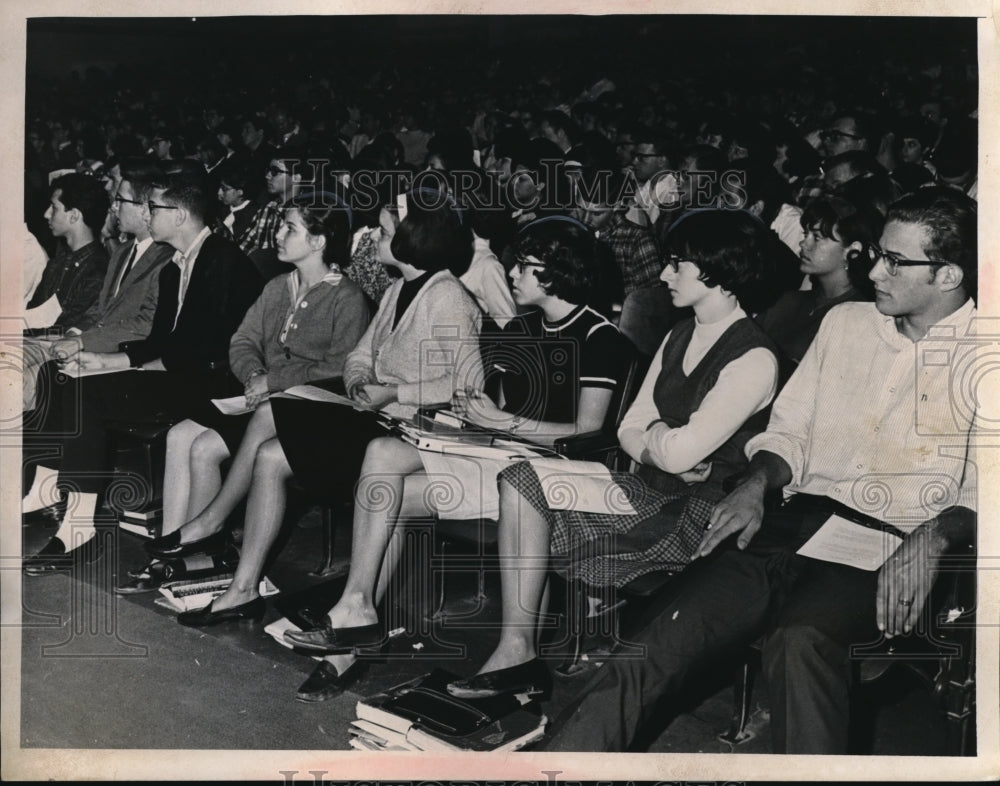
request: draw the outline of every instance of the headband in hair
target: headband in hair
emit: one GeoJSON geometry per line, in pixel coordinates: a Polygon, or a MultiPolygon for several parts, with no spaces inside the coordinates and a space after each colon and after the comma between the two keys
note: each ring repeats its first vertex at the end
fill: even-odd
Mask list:
{"type": "Polygon", "coordinates": [[[324,191],[303,192],[288,201],[294,206],[315,204],[318,201],[325,206],[332,202],[335,206],[343,207],[347,217],[349,233],[353,231],[353,212],[345,200],[334,192],[324,191]]]}
{"type": "Polygon", "coordinates": [[[519,230],[519,234],[530,228],[536,227],[543,224],[553,222],[562,222],[571,224],[583,230],[589,234],[591,233],[591,229],[578,220],[569,216],[561,215],[552,215],[537,219],[525,225],[519,230]]]}
{"type": "MultiPolygon", "coordinates": [[[[408,206],[408,197],[411,195],[415,197],[421,194],[423,194],[433,198],[433,203],[435,203],[442,197],[455,213],[461,225],[463,222],[463,212],[454,199],[450,194],[434,189],[426,187],[419,187],[398,195],[396,204],[400,222],[406,218],[408,206]]],[[[427,204],[427,202],[418,201],[418,204],[427,204]]]]}
{"type": "Polygon", "coordinates": [[[761,218],[745,208],[732,208],[706,207],[704,208],[691,208],[680,215],[667,230],[666,235],[668,235],[685,220],[693,215],[711,212],[728,213],[742,213],[752,218],[758,223],[763,225],[761,218]]]}

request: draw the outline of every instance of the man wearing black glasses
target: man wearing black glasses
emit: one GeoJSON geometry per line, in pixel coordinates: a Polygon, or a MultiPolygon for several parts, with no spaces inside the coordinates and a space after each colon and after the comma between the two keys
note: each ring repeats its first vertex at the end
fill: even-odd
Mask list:
{"type": "Polygon", "coordinates": [[[276,253],[276,234],[282,219],[282,205],[300,193],[305,185],[313,183],[312,166],[309,162],[310,156],[300,150],[283,149],[276,152],[264,173],[265,193],[267,200],[255,213],[248,227],[238,239],[239,247],[252,259],[265,280],[287,271],[288,266],[278,263],[276,253]]]}
{"type": "Polygon", "coordinates": [[[857,115],[843,115],[834,119],[827,128],[821,132],[822,148],[825,158],[829,158],[851,150],[870,150],[872,131],[868,119],[858,113],[857,115]]]}
{"type": "Polygon", "coordinates": [[[176,174],[166,177],[153,188],[143,210],[152,240],[174,248],[172,262],[160,268],[158,302],[148,337],[122,344],[117,353],[82,351],[64,363],[63,370],[76,379],[67,383],[49,407],[51,413],[38,439],[58,443],[60,456],[58,483],[48,482],[50,495],[54,486],[67,490],[65,498],[54,504],[43,498],[38,478],[23,501],[22,511],[61,522],[58,532],[39,553],[25,559],[25,574],[35,576],[69,568],[76,558],[97,559],[103,537],[91,546],[98,527],[115,525],[100,515],[102,497],[115,479],[108,462],[108,426],[111,421],[166,422],[181,420],[210,399],[238,394],[243,388],[228,370],[229,340],[262,288],[262,281],[250,260],[231,242],[211,233],[205,222],[211,198],[205,175],[176,174]]]}
{"type": "Polygon", "coordinates": [[[846,303],[831,309],[803,360],[774,403],[768,429],[746,444],[750,465],[738,486],[715,507],[695,562],[672,583],[655,616],[630,640],[644,647],[645,658],[612,659],[599,670],[561,717],[547,750],[626,750],[663,700],[691,687],[692,681],[763,635],[762,661],[769,693],[773,747],[777,753],[828,754],[847,753],[852,649],[908,633],[930,620],[935,610],[925,605],[943,555],[974,554],[976,535],[976,467],[970,456],[977,413],[959,405],[974,401],[985,374],[974,332],[977,252],[975,203],[964,194],[930,187],[892,204],[879,244],[869,249],[877,303],[846,303]],[[816,532],[831,525],[855,537],[874,534],[872,549],[845,548],[852,559],[869,558],[864,566],[798,553],[816,532]],[[886,524],[896,530],[893,541],[878,531],[886,524]]]}

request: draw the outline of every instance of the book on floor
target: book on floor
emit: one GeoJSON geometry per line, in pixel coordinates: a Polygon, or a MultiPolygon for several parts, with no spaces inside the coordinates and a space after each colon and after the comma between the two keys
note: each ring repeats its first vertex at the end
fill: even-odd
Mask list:
{"type": "Polygon", "coordinates": [[[387,744],[401,745],[403,740],[415,750],[428,751],[482,751],[515,750],[543,736],[547,720],[536,703],[524,697],[509,694],[481,699],[460,699],[450,695],[446,689],[448,683],[458,679],[456,675],[441,668],[358,702],[356,712],[358,719],[352,726],[354,736],[364,736],[370,744],[374,738],[385,740],[387,744]]]}

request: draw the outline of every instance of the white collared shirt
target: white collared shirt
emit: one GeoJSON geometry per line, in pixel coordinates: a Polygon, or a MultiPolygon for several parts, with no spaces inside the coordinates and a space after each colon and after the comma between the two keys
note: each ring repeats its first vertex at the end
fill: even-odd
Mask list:
{"type": "Polygon", "coordinates": [[[235,221],[235,214],[241,210],[245,209],[250,204],[250,200],[244,200],[240,205],[229,207],[229,212],[223,220],[223,224],[232,232],[235,221]]]}
{"type": "Polygon", "coordinates": [[[211,233],[210,227],[205,226],[190,245],[185,252],[175,251],[172,261],[180,268],[181,273],[178,291],[178,302],[174,325],[175,329],[181,311],[197,256],[203,244],[211,233]]]}
{"type": "Polygon", "coordinates": [[[971,300],[929,329],[925,337],[915,342],[898,332],[893,317],[881,314],[871,303],[844,303],[830,310],[800,365],[774,402],[768,430],[747,442],[748,457],[763,449],[783,457],[793,474],[785,493],[801,492],[829,497],[863,513],[892,523],[919,523],[956,504],[975,509],[975,481],[967,474],[967,457],[975,416],[972,399],[962,401],[962,371],[973,367],[979,347],[974,330],[976,310],[971,300]]]}

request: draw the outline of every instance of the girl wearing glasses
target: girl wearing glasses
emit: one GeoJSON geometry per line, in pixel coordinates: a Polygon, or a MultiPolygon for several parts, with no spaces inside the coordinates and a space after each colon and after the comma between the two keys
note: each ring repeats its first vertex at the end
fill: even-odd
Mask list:
{"type": "Polygon", "coordinates": [[[594,587],[621,586],[650,570],[682,569],[690,560],[702,538],[714,504],[724,496],[723,483],[747,465],[742,448],[749,437],[767,426],[767,409],[778,387],[778,364],[770,341],[741,308],[741,299],[750,303],[769,277],[771,238],[766,227],[745,211],[711,209],[691,212],[675,222],[664,242],[669,261],[662,275],[675,306],[692,308],[695,316],[674,326],[655,355],[645,379],[617,434],[623,450],[639,465],[633,473],[612,473],[612,481],[635,512],[599,513],[550,509],[538,475],[530,462],[521,462],[500,473],[500,560],[511,567],[502,573],[503,622],[499,644],[477,675],[448,685],[451,694],[468,699],[508,693],[546,693],[550,683],[549,671],[537,656],[540,616],[543,611],[547,573],[538,567],[552,557],[559,557],[559,570],[594,587]]]}
{"type": "MultiPolygon", "coordinates": [[[[342,375],[345,361],[367,326],[369,317],[367,303],[359,287],[341,274],[340,266],[348,257],[350,214],[343,201],[335,194],[317,192],[300,195],[286,204],[277,234],[278,260],[294,265],[295,271],[271,280],[248,312],[230,342],[229,360],[233,375],[244,383],[245,414],[224,415],[208,401],[197,415],[174,426],[168,433],[164,493],[163,535],[146,545],[155,558],[168,558],[203,551],[215,551],[227,546],[223,523],[249,490],[258,449],[276,434],[267,400],[271,394],[299,384],[342,375]],[[221,476],[221,463],[232,457],[234,462],[223,484],[221,476]]],[[[154,589],[160,584],[155,564],[132,574],[133,579],[119,592],[139,592],[154,589]]]]}
{"type": "Polygon", "coordinates": [[[819,197],[807,204],[800,221],[805,233],[799,247],[800,271],[810,277],[812,289],[785,292],[774,305],[758,317],[758,323],[783,353],[783,360],[798,364],[814,338],[825,315],[834,306],[842,302],[872,300],[874,291],[868,276],[872,264],[862,252],[870,243],[875,242],[881,234],[883,219],[879,212],[871,208],[860,208],[840,197],[819,197]]]}
{"type": "MultiPolygon", "coordinates": [[[[631,358],[632,348],[616,327],[586,304],[600,288],[599,266],[594,241],[587,228],[572,219],[551,217],[528,225],[516,238],[512,247],[517,261],[510,274],[515,302],[531,311],[507,324],[497,340],[484,348],[487,386],[495,382],[495,401],[481,389],[456,390],[453,410],[476,424],[515,435],[541,445],[552,445],[557,438],[602,429],[611,398],[631,358]]],[[[343,594],[328,615],[328,627],[285,634],[293,645],[328,654],[298,694],[300,701],[320,701],[343,689],[345,673],[356,671],[353,647],[378,643],[384,636],[376,611],[400,554],[396,523],[408,517],[459,519],[497,518],[499,511],[496,477],[510,461],[460,457],[421,451],[397,438],[387,436],[369,444],[356,499],[350,573],[343,594]]]]}

